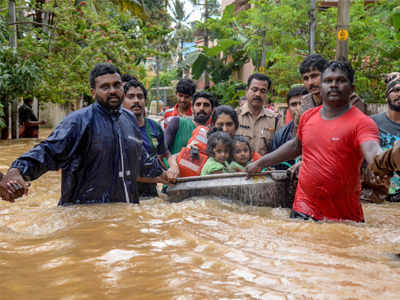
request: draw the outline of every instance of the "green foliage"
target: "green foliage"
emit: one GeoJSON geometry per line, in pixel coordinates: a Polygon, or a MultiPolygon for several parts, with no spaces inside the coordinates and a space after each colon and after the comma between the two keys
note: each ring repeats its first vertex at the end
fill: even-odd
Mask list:
{"type": "MultiPolygon", "coordinates": [[[[159,51],[152,45],[152,41],[160,39],[171,30],[163,23],[139,18],[140,13],[134,9],[144,4],[140,9],[148,16],[161,16],[166,11],[150,1],[116,1],[118,6],[109,1],[102,0],[74,1],[62,1],[50,0],[41,2],[38,7],[38,12],[45,11],[51,19],[44,19],[41,24],[33,23],[30,17],[22,17],[17,21],[24,24],[19,27],[18,49],[25,62],[37,66],[41,72],[41,79],[30,94],[37,97],[39,101],[64,103],[78,99],[83,95],[90,95],[90,88],[88,82],[89,73],[95,64],[102,62],[112,63],[118,66],[123,73],[128,72],[142,79],[146,76],[145,69],[142,63],[150,56],[160,55],[159,51]]],[[[0,21],[0,40],[5,36],[2,23],[0,21]]],[[[159,0],[160,5],[165,1],[159,0]]],[[[17,6],[23,4],[17,2],[17,6]]],[[[20,18],[24,14],[18,14],[20,18]]]]}
{"type": "Polygon", "coordinates": [[[193,33],[192,29],[187,23],[191,13],[185,10],[185,2],[181,0],[175,0],[169,2],[169,10],[170,8],[172,22],[174,23],[174,27],[169,36],[169,44],[173,50],[172,51],[177,57],[178,70],[178,74],[179,78],[181,78],[185,69],[186,69],[186,64],[183,64],[183,60],[184,42],[188,42],[193,40],[193,33]]]}
{"type": "Polygon", "coordinates": [[[247,40],[243,40],[243,36],[234,20],[231,16],[233,4],[225,9],[224,14],[220,20],[208,20],[205,25],[209,30],[211,39],[218,39],[218,44],[211,48],[202,47],[202,51],[196,52],[187,57],[186,63],[192,67],[192,74],[195,79],[199,79],[206,69],[213,82],[217,84],[223,81],[227,81],[234,73],[239,71],[244,64],[248,61],[245,50],[247,40]]]}
{"type": "Polygon", "coordinates": [[[4,128],[6,125],[3,119],[4,115],[4,108],[3,104],[0,103],[0,128],[4,128]]]}
{"type": "Polygon", "coordinates": [[[400,31],[400,6],[393,8],[391,15],[391,23],[393,27],[394,27],[396,31],[400,31]]]}
{"type": "Polygon", "coordinates": [[[362,2],[358,1],[351,5],[350,17],[352,21],[350,26],[349,53],[349,59],[356,71],[355,82],[357,92],[368,102],[385,102],[384,94],[385,88],[382,77],[382,74],[398,70],[400,66],[400,50],[399,46],[400,38],[391,23],[391,13],[396,5],[395,1],[382,1],[375,5],[371,5],[366,11],[362,2]]]}
{"type": "MultiPolygon", "coordinates": [[[[160,87],[168,87],[172,86],[172,82],[179,79],[178,76],[178,72],[177,68],[172,70],[160,73],[159,79],[160,81],[160,87]]],[[[150,88],[153,88],[157,86],[157,80],[154,76],[150,82],[150,88]]]]}
{"type": "MultiPolygon", "coordinates": [[[[218,42],[214,47],[207,48],[203,47],[201,51],[187,60],[192,66],[192,75],[197,79],[206,70],[211,73],[212,79],[217,86],[230,86],[229,82],[238,77],[237,72],[246,62],[251,61],[257,71],[266,73],[273,80],[271,95],[273,101],[283,100],[284,96],[292,84],[301,83],[298,67],[301,62],[309,53],[308,49],[309,31],[309,1],[285,0],[265,0],[261,1],[251,0],[252,7],[235,15],[233,4],[226,7],[221,19],[209,21],[199,25],[198,28],[206,28],[218,42]]],[[[363,0],[355,0],[351,2],[350,15],[349,59],[356,71],[356,91],[368,102],[384,101],[383,93],[384,89],[382,74],[398,70],[400,66],[400,9],[398,1],[380,1],[365,8],[363,0]]],[[[335,59],[337,11],[336,7],[317,11],[316,18],[316,35],[315,52],[321,54],[329,59],[335,59]]]]}
{"type": "Polygon", "coordinates": [[[208,17],[210,18],[214,18],[220,15],[220,1],[216,0],[190,0],[190,1],[193,5],[198,7],[202,12],[202,14],[201,15],[204,20],[205,16],[205,8],[207,4],[208,10],[208,17]]]}
{"type": "Polygon", "coordinates": [[[223,81],[216,84],[210,88],[210,90],[216,98],[221,106],[223,104],[234,106],[237,106],[240,98],[245,95],[246,84],[242,82],[233,80],[229,80],[227,81],[223,81]]]}
{"type": "MultiPolygon", "coordinates": [[[[40,78],[40,71],[36,64],[25,57],[21,55],[22,54],[15,49],[5,46],[0,46],[0,100],[2,104],[4,104],[18,97],[28,94],[32,94],[35,87],[40,78]]],[[[3,111],[3,105],[0,105],[0,118],[4,116],[3,111]]],[[[0,119],[0,127],[6,126],[0,119]]]]}
{"type": "Polygon", "coordinates": [[[0,44],[4,44],[3,45],[8,43],[9,35],[8,37],[7,21],[5,16],[1,16],[0,14],[0,44]]]}
{"type": "Polygon", "coordinates": [[[197,57],[195,60],[195,61],[192,66],[192,74],[194,79],[198,80],[206,69],[209,58],[204,54],[200,52],[196,52],[198,53],[193,53],[193,55],[197,55],[197,57]]]}
{"type": "Polygon", "coordinates": [[[0,46],[0,98],[4,101],[9,101],[14,98],[23,95],[32,91],[36,83],[39,79],[40,73],[39,69],[33,62],[22,56],[20,54],[17,50],[6,46],[0,46]]]}

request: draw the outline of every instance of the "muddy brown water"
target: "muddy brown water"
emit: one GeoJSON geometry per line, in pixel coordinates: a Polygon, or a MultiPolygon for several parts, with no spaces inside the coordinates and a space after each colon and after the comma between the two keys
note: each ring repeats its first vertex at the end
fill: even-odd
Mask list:
{"type": "MultiPolygon", "coordinates": [[[[363,204],[366,224],[300,222],[288,218],[289,209],[240,206],[211,198],[199,198],[179,203],[167,203],[158,198],[144,201],[139,205],[120,204],[65,207],[57,207],[60,191],[60,172],[49,172],[33,183],[29,195],[12,204],[0,200],[0,299],[60,299],[64,300],[87,299],[337,299],[400,299],[400,261],[392,253],[400,253],[400,205],[391,203],[381,205],[363,204]]],[[[4,172],[15,158],[32,147],[37,141],[26,140],[16,143],[0,142],[0,170],[4,172]]]]}

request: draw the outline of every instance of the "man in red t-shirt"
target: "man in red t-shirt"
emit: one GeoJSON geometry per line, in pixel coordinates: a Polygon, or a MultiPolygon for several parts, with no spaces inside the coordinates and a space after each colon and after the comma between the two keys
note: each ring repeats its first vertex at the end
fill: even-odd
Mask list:
{"type": "Polygon", "coordinates": [[[185,117],[192,117],[192,99],[194,92],[195,94],[196,87],[195,83],[189,79],[181,79],[178,83],[176,89],[177,104],[173,108],[166,110],[164,114],[164,118],[163,123],[164,129],[166,128],[170,119],[176,116],[185,117]]]}
{"type": "Polygon", "coordinates": [[[265,167],[292,159],[302,154],[303,163],[300,171],[299,180],[291,216],[306,219],[311,218],[315,220],[348,220],[360,222],[364,221],[363,213],[360,201],[360,168],[364,158],[369,163],[373,162],[377,154],[382,153],[379,143],[378,130],[374,122],[357,108],[350,105],[350,97],[354,89],[353,83],[354,71],[348,63],[334,61],[329,63],[321,74],[321,80],[320,93],[323,105],[309,110],[301,116],[298,131],[298,136],[273,152],[266,155],[261,159],[247,167],[247,172],[251,175],[265,167]]]}

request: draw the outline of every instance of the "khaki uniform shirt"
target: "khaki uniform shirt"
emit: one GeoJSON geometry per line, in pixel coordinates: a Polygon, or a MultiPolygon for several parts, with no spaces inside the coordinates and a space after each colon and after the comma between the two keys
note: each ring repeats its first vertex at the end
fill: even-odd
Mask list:
{"type": "Polygon", "coordinates": [[[273,136],[276,130],[282,126],[282,118],[280,118],[274,112],[264,108],[257,117],[254,117],[250,111],[246,102],[243,106],[236,109],[238,116],[239,123],[239,127],[235,134],[244,136],[248,138],[253,151],[255,151],[262,155],[263,155],[269,152],[270,144],[273,136]]]}

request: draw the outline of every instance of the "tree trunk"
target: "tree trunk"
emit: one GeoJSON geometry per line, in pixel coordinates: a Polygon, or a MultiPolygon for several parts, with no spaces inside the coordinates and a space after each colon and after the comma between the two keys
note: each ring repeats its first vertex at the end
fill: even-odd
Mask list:
{"type": "MultiPolygon", "coordinates": [[[[17,23],[16,16],[16,5],[15,0],[10,0],[8,1],[9,11],[9,23],[13,24],[15,24],[11,26],[10,39],[10,44],[12,48],[16,49],[17,47],[17,28],[16,21],[17,23]]],[[[13,139],[18,138],[18,101],[14,94],[14,98],[11,103],[11,113],[10,115],[11,117],[9,121],[9,125],[11,132],[11,138],[13,139]]]]}
{"type": "Polygon", "coordinates": [[[182,65],[183,59],[183,40],[182,38],[179,42],[180,46],[180,50],[178,54],[178,78],[181,79],[183,78],[183,69],[182,65]]]}
{"type": "Polygon", "coordinates": [[[310,26],[310,31],[309,50],[309,54],[313,54],[315,51],[315,29],[316,25],[315,20],[315,0],[310,0],[310,9],[309,13],[310,23],[309,28],[310,26]]]}
{"type": "Polygon", "coordinates": [[[156,108],[156,113],[160,112],[159,111],[160,92],[160,79],[159,75],[160,71],[160,59],[158,55],[156,58],[156,79],[157,91],[156,108]]]}
{"type": "Polygon", "coordinates": [[[13,24],[12,26],[11,24],[10,41],[10,46],[13,48],[17,48],[17,34],[16,15],[16,5],[15,0],[10,0],[8,1],[9,11],[9,23],[13,24]]]}

